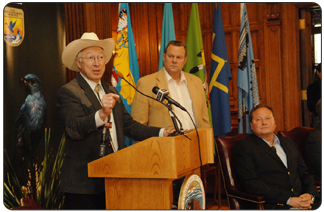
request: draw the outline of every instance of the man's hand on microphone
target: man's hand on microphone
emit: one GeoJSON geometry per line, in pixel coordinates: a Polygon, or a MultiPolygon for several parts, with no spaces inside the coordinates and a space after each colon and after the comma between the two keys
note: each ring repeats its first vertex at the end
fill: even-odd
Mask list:
{"type": "Polygon", "coordinates": [[[167,128],[165,130],[164,128],[163,136],[166,137],[176,131],[174,130],[176,129],[167,128]]]}
{"type": "Polygon", "coordinates": [[[102,101],[102,109],[99,110],[99,113],[100,119],[104,121],[106,118],[107,117],[111,114],[112,110],[115,105],[116,101],[118,101],[120,97],[119,95],[112,93],[108,93],[110,94],[105,94],[102,98],[101,103],[102,101]]]}

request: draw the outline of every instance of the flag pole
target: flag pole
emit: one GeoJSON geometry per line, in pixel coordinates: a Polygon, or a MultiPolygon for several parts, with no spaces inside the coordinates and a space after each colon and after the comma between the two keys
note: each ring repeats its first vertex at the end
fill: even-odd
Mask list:
{"type": "Polygon", "coordinates": [[[243,129],[243,133],[246,133],[247,132],[246,127],[246,114],[245,99],[245,92],[246,91],[242,90],[242,113],[243,129]]]}

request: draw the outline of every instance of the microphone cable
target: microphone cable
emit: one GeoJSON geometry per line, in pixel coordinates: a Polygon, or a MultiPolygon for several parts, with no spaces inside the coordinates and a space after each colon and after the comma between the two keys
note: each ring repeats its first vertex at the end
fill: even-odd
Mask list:
{"type": "Polygon", "coordinates": [[[204,177],[202,160],[201,154],[200,141],[199,134],[197,128],[197,127],[190,114],[187,110],[186,111],[190,118],[193,124],[194,125],[198,140],[199,155],[200,161],[200,169],[202,178],[204,177]]]}

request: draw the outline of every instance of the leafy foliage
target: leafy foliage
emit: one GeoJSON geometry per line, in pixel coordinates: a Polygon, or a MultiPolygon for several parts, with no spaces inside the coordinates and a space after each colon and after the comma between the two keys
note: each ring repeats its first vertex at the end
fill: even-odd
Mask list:
{"type": "MultiPolygon", "coordinates": [[[[45,129],[45,152],[44,159],[39,169],[38,170],[37,164],[33,164],[34,168],[35,166],[36,174],[35,179],[31,179],[30,175],[28,180],[32,180],[36,182],[36,188],[37,198],[35,201],[44,209],[60,209],[63,205],[64,201],[64,197],[62,192],[60,192],[60,180],[61,168],[63,163],[64,157],[65,136],[63,133],[56,155],[52,147],[50,150],[50,137],[51,129],[45,129]]],[[[7,208],[13,208],[21,206],[20,201],[22,198],[26,198],[30,196],[31,188],[30,183],[27,183],[27,185],[21,185],[17,176],[14,170],[11,162],[7,154],[6,150],[4,150],[5,158],[4,163],[7,171],[6,175],[7,177],[4,182],[4,203],[7,208]]]]}

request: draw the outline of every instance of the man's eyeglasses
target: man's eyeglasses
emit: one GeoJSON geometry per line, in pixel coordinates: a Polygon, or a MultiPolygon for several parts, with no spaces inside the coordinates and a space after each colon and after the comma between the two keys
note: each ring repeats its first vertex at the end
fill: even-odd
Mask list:
{"type": "Polygon", "coordinates": [[[97,59],[99,60],[97,61],[104,61],[105,60],[105,56],[96,56],[98,57],[92,56],[88,56],[90,57],[79,57],[79,59],[84,59],[88,62],[94,62],[96,58],[97,59]]]}

